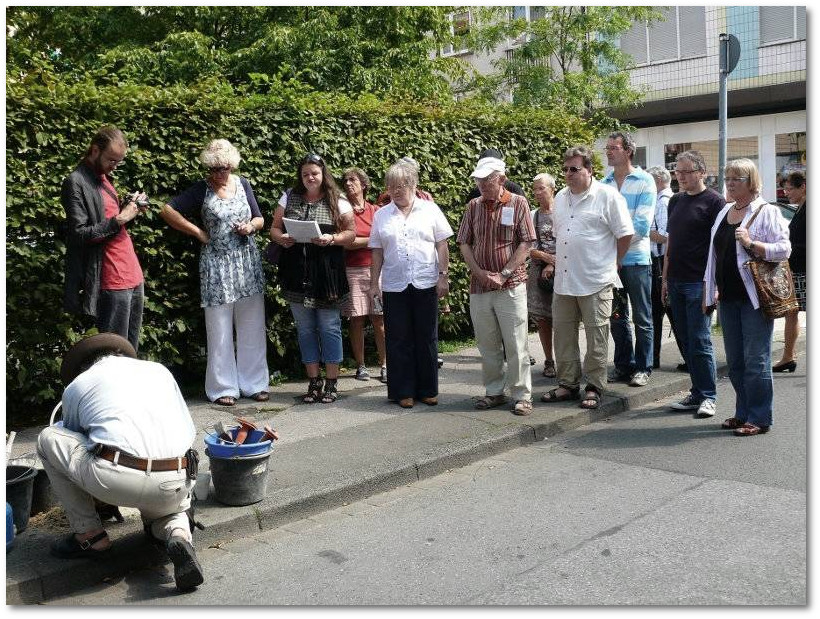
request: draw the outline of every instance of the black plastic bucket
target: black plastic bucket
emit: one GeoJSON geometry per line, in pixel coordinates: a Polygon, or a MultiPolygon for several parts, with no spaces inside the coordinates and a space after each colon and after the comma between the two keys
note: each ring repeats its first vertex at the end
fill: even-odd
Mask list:
{"type": "Polygon", "coordinates": [[[218,502],[232,506],[243,506],[259,502],[265,498],[270,451],[263,454],[249,456],[226,458],[214,457],[207,448],[204,452],[209,456],[211,477],[214,488],[214,497],[218,502]]]}
{"type": "Polygon", "coordinates": [[[24,531],[27,527],[31,511],[34,482],[38,469],[26,466],[9,465],[6,468],[6,501],[11,505],[13,512],[13,520],[18,533],[24,531]]]}

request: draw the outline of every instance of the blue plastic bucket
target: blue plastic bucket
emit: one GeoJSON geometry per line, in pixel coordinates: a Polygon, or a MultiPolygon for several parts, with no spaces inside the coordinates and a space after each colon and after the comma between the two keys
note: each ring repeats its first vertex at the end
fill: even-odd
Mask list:
{"type": "Polygon", "coordinates": [[[14,528],[13,515],[13,510],[10,504],[7,501],[6,506],[6,545],[7,553],[11,548],[15,534],[14,528]]]}
{"type": "MultiPolygon", "coordinates": [[[[226,443],[214,435],[206,434],[204,440],[208,451],[211,457],[224,458],[230,458],[254,456],[261,455],[269,453],[273,445],[271,440],[260,441],[266,432],[259,430],[251,430],[244,444],[226,443]]],[[[235,439],[239,429],[238,426],[229,430],[231,437],[235,439]]]]}

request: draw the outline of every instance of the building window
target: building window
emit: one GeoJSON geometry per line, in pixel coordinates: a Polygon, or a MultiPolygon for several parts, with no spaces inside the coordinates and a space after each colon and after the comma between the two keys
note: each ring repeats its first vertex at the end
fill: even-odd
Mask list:
{"type": "Polygon", "coordinates": [[[547,7],[545,6],[513,6],[511,9],[511,17],[513,20],[518,19],[524,19],[529,22],[544,19],[546,15],[547,7]]]}
{"type": "Polygon", "coordinates": [[[789,41],[806,39],[806,6],[759,6],[760,42],[764,45],[789,41]]]}
{"type": "Polygon", "coordinates": [[[666,18],[647,26],[647,22],[635,23],[631,29],[620,36],[620,47],[623,52],[631,55],[636,65],[656,63],[687,59],[706,55],[706,23],[705,6],[679,6],[658,9],[666,18]]]}
{"type": "Polygon", "coordinates": [[[470,31],[470,15],[469,10],[450,14],[450,25],[451,33],[454,38],[454,43],[445,45],[441,51],[444,56],[465,53],[470,51],[466,42],[466,36],[470,31]]]}

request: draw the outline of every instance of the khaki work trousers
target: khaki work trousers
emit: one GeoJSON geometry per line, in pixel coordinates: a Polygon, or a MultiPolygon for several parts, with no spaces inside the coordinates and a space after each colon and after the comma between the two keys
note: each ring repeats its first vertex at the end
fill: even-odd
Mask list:
{"type": "Polygon", "coordinates": [[[574,296],[553,294],[553,333],[558,385],[571,389],[579,388],[582,376],[579,341],[579,324],[583,321],[586,337],[586,352],[583,364],[583,372],[586,376],[587,383],[602,393],[606,380],[606,371],[609,337],[609,321],[612,308],[612,285],[608,285],[596,293],[584,296],[574,296]]]}

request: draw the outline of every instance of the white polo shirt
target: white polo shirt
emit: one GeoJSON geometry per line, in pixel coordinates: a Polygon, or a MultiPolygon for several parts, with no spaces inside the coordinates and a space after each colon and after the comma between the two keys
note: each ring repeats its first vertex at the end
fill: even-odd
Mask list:
{"type": "Polygon", "coordinates": [[[405,218],[393,201],[378,210],[374,216],[368,247],[382,249],[383,253],[383,264],[381,274],[381,287],[384,292],[401,292],[411,284],[418,289],[427,289],[436,285],[438,278],[438,259],[435,244],[452,236],[453,231],[445,216],[434,202],[415,197],[409,215],[405,218]]]}
{"type": "Polygon", "coordinates": [[[592,180],[590,187],[581,195],[572,194],[567,186],[556,195],[553,219],[553,233],[556,239],[556,266],[554,292],[562,295],[585,296],[596,293],[609,284],[622,287],[617,268],[617,239],[635,232],[626,202],[617,189],[592,180]]]}

